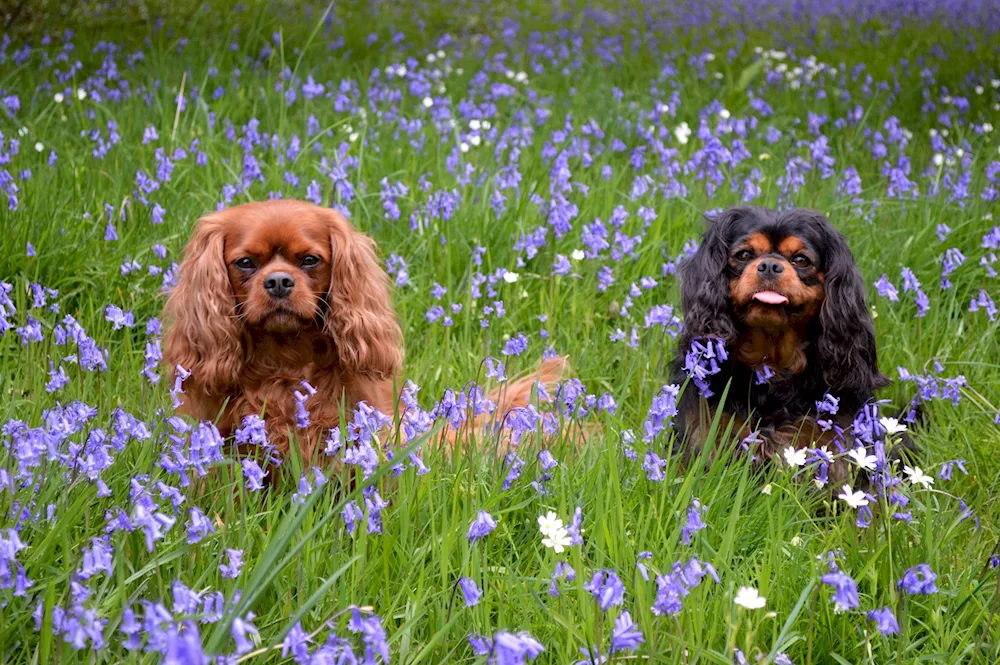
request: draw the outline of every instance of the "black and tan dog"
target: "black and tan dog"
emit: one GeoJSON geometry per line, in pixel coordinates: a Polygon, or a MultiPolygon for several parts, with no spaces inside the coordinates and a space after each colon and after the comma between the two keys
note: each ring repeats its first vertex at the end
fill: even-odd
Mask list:
{"type": "Polygon", "coordinates": [[[718,371],[705,380],[712,396],[704,400],[692,384],[682,393],[677,423],[679,437],[686,437],[689,454],[703,446],[713,415],[722,406],[721,432],[732,422],[733,436],[745,437],[758,431],[758,454],[766,458],[794,443],[796,448],[827,445],[833,453],[837,428],[821,428],[816,422],[816,405],[828,394],[839,400],[839,413],[833,420],[847,430],[856,412],[873,398],[874,391],[890,382],[878,371],[873,323],[868,310],[864,281],[845,240],[824,216],[812,210],[796,209],[778,212],[757,207],[740,207],[726,211],[712,220],[696,253],[681,266],[682,301],[685,317],[673,379],[679,383],[685,380],[684,362],[693,341],[711,337],[722,341],[729,357],[718,363],[718,371]],[[724,404],[718,403],[729,385],[724,404]]]}

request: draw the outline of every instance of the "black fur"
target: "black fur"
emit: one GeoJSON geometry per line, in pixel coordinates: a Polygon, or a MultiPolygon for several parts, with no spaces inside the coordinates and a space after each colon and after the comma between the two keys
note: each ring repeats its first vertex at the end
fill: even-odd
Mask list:
{"type": "MultiPolygon", "coordinates": [[[[840,399],[840,413],[850,417],[873,396],[875,390],[890,383],[877,369],[874,329],[866,301],[865,285],[844,237],[818,212],[802,209],[776,211],[754,207],[741,207],[728,210],[710,221],[698,250],[680,269],[684,323],[673,368],[673,380],[680,384],[687,378],[682,368],[692,340],[699,337],[718,337],[725,341],[731,357],[709,383],[715,395],[709,405],[713,413],[725,388],[731,382],[724,410],[745,419],[753,411],[756,426],[775,429],[815,412],[815,404],[828,392],[840,399]],[[740,334],[741,319],[734,310],[729,295],[729,281],[735,274],[729,264],[729,253],[735,245],[756,231],[778,238],[797,236],[818,256],[818,268],[825,274],[825,297],[820,313],[806,328],[806,370],[794,376],[775,377],[760,386],[754,382],[754,369],[734,360],[732,346],[740,334]]],[[[685,417],[697,404],[699,393],[692,384],[682,393],[677,426],[682,437],[686,429],[685,417]]]]}

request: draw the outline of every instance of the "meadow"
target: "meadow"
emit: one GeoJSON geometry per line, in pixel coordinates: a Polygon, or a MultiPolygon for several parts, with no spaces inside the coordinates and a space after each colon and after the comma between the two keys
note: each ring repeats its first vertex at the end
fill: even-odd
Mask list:
{"type": "Polygon", "coordinates": [[[863,0],[547,3],[334,3],[245,2],[111,3],[87,14],[9,31],[0,40],[0,574],[0,663],[703,663],[1000,663],[998,548],[1000,417],[1000,261],[1000,5],[984,0],[898,3],[863,0]],[[267,467],[282,489],[264,490],[213,429],[174,415],[171,379],[160,361],[163,303],[195,220],[218,207],[281,196],[336,206],[379,244],[405,334],[413,436],[364,441],[362,418],[342,426],[340,457],[360,482],[288,459],[267,467]],[[820,209],[848,239],[867,282],[882,369],[894,382],[879,394],[886,415],[920,403],[924,418],[907,426],[920,449],[917,471],[876,463],[892,486],[863,502],[814,482],[821,456],[754,467],[727,430],[713,432],[721,462],[683,467],[672,453],[670,364],[682,321],[676,267],[697,244],[707,214],[739,203],[820,209]],[[482,434],[481,452],[443,451],[431,441],[441,428],[461,425],[470,391],[524,371],[551,353],[569,356],[573,377],[514,428],[482,434]],[[504,457],[492,453],[499,441],[539,427],[554,430],[504,457]],[[583,447],[571,433],[583,427],[593,434],[583,447]]]}

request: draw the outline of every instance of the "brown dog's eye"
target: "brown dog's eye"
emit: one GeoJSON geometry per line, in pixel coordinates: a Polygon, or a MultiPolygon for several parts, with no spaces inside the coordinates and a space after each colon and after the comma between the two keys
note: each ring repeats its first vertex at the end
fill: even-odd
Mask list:
{"type": "Polygon", "coordinates": [[[805,268],[810,266],[812,262],[809,258],[800,254],[793,257],[791,261],[795,266],[801,268],[805,268]]]}
{"type": "Polygon", "coordinates": [[[242,257],[234,262],[234,265],[239,269],[245,271],[255,270],[255,262],[251,258],[247,257],[242,257]]]}
{"type": "Polygon", "coordinates": [[[734,256],[735,259],[739,261],[748,261],[753,258],[753,252],[746,249],[744,249],[737,252],[734,256]]]}
{"type": "Polygon", "coordinates": [[[306,268],[314,267],[320,263],[321,259],[314,255],[306,255],[301,261],[301,267],[306,268]]]}

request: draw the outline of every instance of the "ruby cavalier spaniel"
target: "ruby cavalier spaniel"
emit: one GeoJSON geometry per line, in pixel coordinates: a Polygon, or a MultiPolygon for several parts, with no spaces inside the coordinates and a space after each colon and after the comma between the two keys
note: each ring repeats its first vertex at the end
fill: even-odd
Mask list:
{"type": "MultiPolygon", "coordinates": [[[[404,354],[400,326],[392,303],[388,276],[379,264],[373,240],[355,229],[339,212],[301,201],[279,200],[250,203],[218,211],[200,219],[186,249],[179,282],[168,297],[164,314],[169,324],[165,339],[164,360],[174,377],[184,376],[180,412],[200,420],[215,421],[222,436],[231,436],[248,415],[263,416],[271,445],[284,457],[293,445],[306,465],[317,463],[331,429],[339,426],[341,413],[351,414],[361,401],[392,418],[403,381],[400,374],[404,354]],[[304,391],[302,383],[307,381],[316,391],[304,391]],[[309,419],[300,418],[304,406],[309,419]]],[[[509,411],[530,404],[536,383],[554,387],[566,369],[565,357],[546,358],[531,372],[508,381],[484,396],[498,414],[492,424],[503,423],[509,411]]],[[[461,432],[445,428],[439,441],[452,446],[461,432]]],[[[490,423],[487,413],[469,419],[474,429],[490,423]]]]}
{"type": "Polygon", "coordinates": [[[282,200],[243,204],[201,218],[185,251],[180,280],[165,304],[169,325],[163,356],[171,369],[179,365],[192,374],[184,383],[181,411],[197,419],[216,420],[222,435],[231,434],[247,415],[264,415],[272,445],[281,453],[287,453],[293,431],[303,458],[309,463],[331,428],[338,424],[342,408],[349,414],[360,400],[386,414],[393,414],[396,383],[403,358],[402,335],[390,297],[388,277],[379,264],[372,240],[358,231],[338,212],[300,201],[282,200]],[[317,390],[307,403],[312,423],[297,429],[295,392],[305,380],[317,390]]]}

